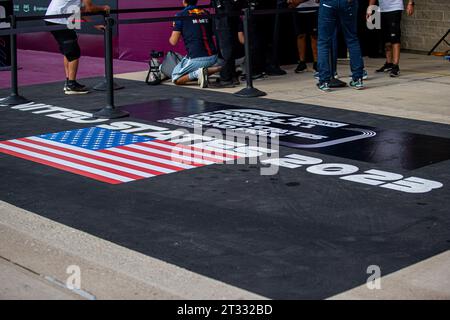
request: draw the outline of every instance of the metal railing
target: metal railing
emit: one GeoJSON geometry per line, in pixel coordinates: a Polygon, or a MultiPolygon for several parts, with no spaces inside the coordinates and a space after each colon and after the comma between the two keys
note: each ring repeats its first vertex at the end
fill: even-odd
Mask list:
{"type": "MultiPolygon", "coordinates": [[[[182,10],[182,7],[164,7],[160,8],[143,8],[111,10],[109,13],[105,12],[93,13],[82,13],[82,16],[99,16],[103,17],[105,26],[104,38],[105,48],[105,68],[106,90],[106,106],[92,116],[111,119],[129,116],[126,112],[115,106],[113,68],[113,28],[116,23],[121,24],[138,24],[168,22],[187,20],[192,20],[193,18],[189,16],[122,19],[115,20],[111,15],[139,13],[148,13],[174,11],[182,10]]],[[[57,14],[59,15],[17,17],[14,15],[0,19],[0,23],[5,22],[10,24],[10,28],[0,30],[0,35],[9,35],[11,39],[11,92],[9,97],[5,98],[0,101],[0,105],[7,106],[11,106],[30,102],[19,94],[18,79],[17,50],[17,35],[26,33],[45,32],[68,29],[65,25],[55,25],[32,27],[17,28],[17,21],[33,21],[60,18],[70,18],[74,14],[57,14]]],[[[265,93],[253,87],[251,51],[250,23],[253,15],[267,15],[288,13],[292,13],[300,11],[310,11],[312,8],[290,9],[252,10],[247,8],[241,11],[236,11],[225,14],[217,14],[199,15],[195,18],[209,18],[237,16],[243,17],[244,33],[245,38],[246,72],[246,88],[235,93],[236,96],[243,97],[257,97],[265,95],[265,93]]],[[[200,6],[200,8],[209,8],[209,6],[200,6]]]]}

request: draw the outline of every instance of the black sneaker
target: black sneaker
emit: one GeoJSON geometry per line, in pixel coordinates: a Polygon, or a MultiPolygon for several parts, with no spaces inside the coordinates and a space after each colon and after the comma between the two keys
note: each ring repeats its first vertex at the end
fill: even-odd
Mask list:
{"type": "Polygon", "coordinates": [[[64,87],[65,94],[70,95],[85,94],[89,93],[89,90],[83,85],[82,85],[75,81],[68,81],[66,84],[65,89],[64,87]]]}
{"type": "Polygon", "coordinates": [[[280,67],[272,65],[270,65],[266,67],[265,72],[267,75],[272,76],[279,76],[286,75],[287,73],[286,71],[281,69],[280,67]]]}
{"type": "Polygon", "coordinates": [[[383,72],[387,72],[391,71],[392,67],[393,69],[394,64],[392,63],[388,63],[386,62],[381,68],[376,70],[376,72],[380,72],[379,73],[383,72]]]}
{"type": "MultiPolygon", "coordinates": [[[[64,85],[64,91],[67,91],[67,89],[69,85],[69,81],[67,78],[64,85]]],[[[75,81],[76,85],[82,88],[86,88],[86,86],[79,83],[75,81]]]]}
{"type": "Polygon", "coordinates": [[[235,86],[233,80],[228,81],[224,81],[220,79],[217,79],[217,81],[209,83],[209,88],[215,88],[219,89],[224,88],[234,88],[235,86]]]}
{"type": "Polygon", "coordinates": [[[400,75],[400,70],[398,65],[393,65],[392,69],[390,71],[390,77],[399,77],[400,75]]]}
{"type": "Polygon", "coordinates": [[[304,61],[300,61],[298,65],[294,71],[296,73],[300,73],[304,72],[307,68],[307,66],[305,62],[304,61]]]}
{"type": "MultiPolygon", "coordinates": [[[[260,73],[252,74],[252,80],[260,80],[264,79],[268,77],[264,72],[263,72],[260,73]]],[[[246,74],[245,74],[241,75],[241,76],[240,80],[244,82],[248,79],[247,78],[246,74]]]]}

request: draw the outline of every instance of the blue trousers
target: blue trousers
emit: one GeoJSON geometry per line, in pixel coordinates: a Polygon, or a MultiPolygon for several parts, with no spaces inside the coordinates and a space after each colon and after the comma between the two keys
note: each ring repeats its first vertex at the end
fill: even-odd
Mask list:
{"type": "Polygon", "coordinates": [[[217,60],[217,55],[212,55],[212,56],[193,58],[184,57],[178,65],[174,69],[172,73],[172,82],[174,82],[183,76],[189,73],[189,80],[193,80],[197,79],[196,71],[200,68],[207,68],[212,66],[216,64],[217,60]]]}
{"type": "Polygon", "coordinates": [[[361,79],[363,77],[364,63],[362,57],[359,40],[357,34],[357,24],[358,0],[320,0],[319,14],[318,47],[318,59],[319,77],[321,83],[330,81],[332,77],[330,65],[330,50],[332,50],[332,44],[336,29],[339,24],[342,28],[344,36],[350,55],[350,63],[353,80],[361,79]]]}

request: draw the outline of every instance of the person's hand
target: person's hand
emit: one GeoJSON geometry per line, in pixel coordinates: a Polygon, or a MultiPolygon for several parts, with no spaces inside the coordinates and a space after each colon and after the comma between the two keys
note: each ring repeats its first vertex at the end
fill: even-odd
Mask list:
{"type": "Polygon", "coordinates": [[[93,27],[99,31],[105,31],[105,25],[96,25],[93,27]]]}
{"type": "Polygon", "coordinates": [[[299,0],[287,0],[288,6],[290,8],[295,8],[302,2],[299,0]]]}
{"type": "Polygon", "coordinates": [[[366,21],[369,21],[370,17],[371,17],[373,12],[372,11],[371,6],[369,6],[366,11],[366,21]]]}
{"type": "Polygon", "coordinates": [[[105,11],[108,15],[110,13],[111,9],[109,5],[104,5],[103,7],[103,11],[105,11]]]}
{"type": "Polygon", "coordinates": [[[406,11],[408,16],[412,16],[414,13],[414,5],[412,3],[408,3],[406,11]]]}

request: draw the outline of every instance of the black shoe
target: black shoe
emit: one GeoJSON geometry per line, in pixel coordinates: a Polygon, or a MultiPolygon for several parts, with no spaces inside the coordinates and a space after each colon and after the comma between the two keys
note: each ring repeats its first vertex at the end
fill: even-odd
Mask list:
{"type": "Polygon", "coordinates": [[[399,77],[400,75],[400,71],[399,66],[394,64],[391,70],[390,71],[390,77],[399,77]]]}
{"type": "Polygon", "coordinates": [[[240,85],[240,81],[238,77],[238,76],[234,77],[233,77],[232,81],[235,86],[239,86],[240,85]]]}
{"type": "MultiPolygon", "coordinates": [[[[261,73],[252,74],[252,80],[260,80],[268,77],[267,76],[265,73],[261,72],[261,73]]],[[[240,80],[244,82],[247,80],[246,75],[244,74],[242,75],[240,80]]]]}
{"type": "Polygon", "coordinates": [[[272,76],[279,76],[286,75],[287,73],[286,71],[281,69],[281,68],[277,66],[270,65],[266,67],[265,72],[267,75],[272,76]]]}
{"type": "Polygon", "coordinates": [[[393,69],[394,64],[392,63],[388,63],[386,62],[381,68],[376,70],[376,72],[387,72],[391,71],[392,67],[393,69]]]}
{"type": "Polygon", "coordinates": [[[307,66],[305,62],[304,61],[300,61],[298,65],[294,71],[296,73],[300,73],[304,72],[307,68],[307,66]]]}
{"type": "Polygon", "coordinates": [[[211,88],[218,88],[216,89],[225,88],[234,88],[235,86],[233,80],[226,81],[219,79],[216,80],[218,81],[212,82],[210,83],[208,87],[211,88]]]}
{"type": "Polygon", "coordinates": [[[314,62],[313,65],[313,70],[316,72],[318,72],[318,66],[317,62],[314,62]]]}
{"type": "Polygon", "coordinates": [[[64,89],[65,94],[70,95],[85,94],[89,93],[89,90],[87,90],[86,86],[80,84],[76,81],[68,81],[65,86],[64,89]]]}

